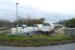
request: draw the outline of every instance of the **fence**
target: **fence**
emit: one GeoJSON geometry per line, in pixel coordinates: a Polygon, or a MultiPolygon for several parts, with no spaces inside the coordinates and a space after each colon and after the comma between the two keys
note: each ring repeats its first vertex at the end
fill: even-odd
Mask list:
{"type": "Polygon", "coordinates": [[[75,28],[65,28],[65,33],[66,35],[70,35],[75,36],[75,28]]]}
{"type": "Polygon", "coordinates": [[[10,33],[10,28],[8,27],[0,27],[0,34],[5,34],[10,33]]]}

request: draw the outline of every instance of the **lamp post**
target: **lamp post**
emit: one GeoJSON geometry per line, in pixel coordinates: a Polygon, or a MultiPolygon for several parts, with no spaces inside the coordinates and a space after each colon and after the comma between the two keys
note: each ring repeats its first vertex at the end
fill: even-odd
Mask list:
{"type": "Polygon", "coordinates": [[[18,4],[20,3],[16,3],[16,21],[17,19],[16,27],[17,25],[16,30],[18,34],[18,23],[19,25],[18,20],[19,20],[18,17],[18,4]]]}

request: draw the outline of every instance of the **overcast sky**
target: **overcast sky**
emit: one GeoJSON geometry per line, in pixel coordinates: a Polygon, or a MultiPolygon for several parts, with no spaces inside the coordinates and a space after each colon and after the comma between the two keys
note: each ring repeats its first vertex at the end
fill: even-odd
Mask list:
{"type": "Polygon", "coordinates": [[[16,2],[20,3],[19,4],[18,10],[19,12],[19,16],[27,18],[25,17],[27,17],[26,14],[30,14],[31,17],[29,18],[39,18],[43,17],[47,19],[46,20],[50,22],[50,21],[53,22],[54,22],[65,19],[74,18],[75,16],[75,0],[0,0],[0,19],[11,20],[12,21],[16,19],[16,2]]]}

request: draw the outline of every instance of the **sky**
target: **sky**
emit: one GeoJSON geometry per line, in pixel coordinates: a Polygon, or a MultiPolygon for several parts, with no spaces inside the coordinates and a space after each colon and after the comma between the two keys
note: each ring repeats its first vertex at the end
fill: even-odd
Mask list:
{"type": "Polygon", "coordinates": [[[18,16],[20,16],[22,18],[27,18],[27,14],[29,14],[30,17],[28,18],[41,18],[41,17],[45,18],[47,22],[53,22],[51,23],[56,22],[57,22],[61,20],[73,18],[75,18],[75,0],[0,0],[0,19],[13,21],[16,20],[16,3],[18,2],[19,3],[18,8],[18,16]]]}

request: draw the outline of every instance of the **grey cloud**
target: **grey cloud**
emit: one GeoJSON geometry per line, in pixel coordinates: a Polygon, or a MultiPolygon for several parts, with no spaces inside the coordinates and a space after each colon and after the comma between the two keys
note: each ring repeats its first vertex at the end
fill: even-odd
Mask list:
{"type": "MultiPolygon", "coordinates": [[[[62,14],[58,13],[44,12],[41,12],[31,7],[30,7],[19,5],[19,9],[18,7],[19,12],[19,16],[26,17],[26,14],[29,13],[32,19],[33,18],[39,18],[43,17],[47,19],[45,20],[52,22],[56,22],[60,20],[72,18],[73,17],[68,17],[69,15],[62,14]]],[[[3,19],[13,21],[16,19],[16,1],[14,0],[0,0],[0,19],[3,19]]]]}

